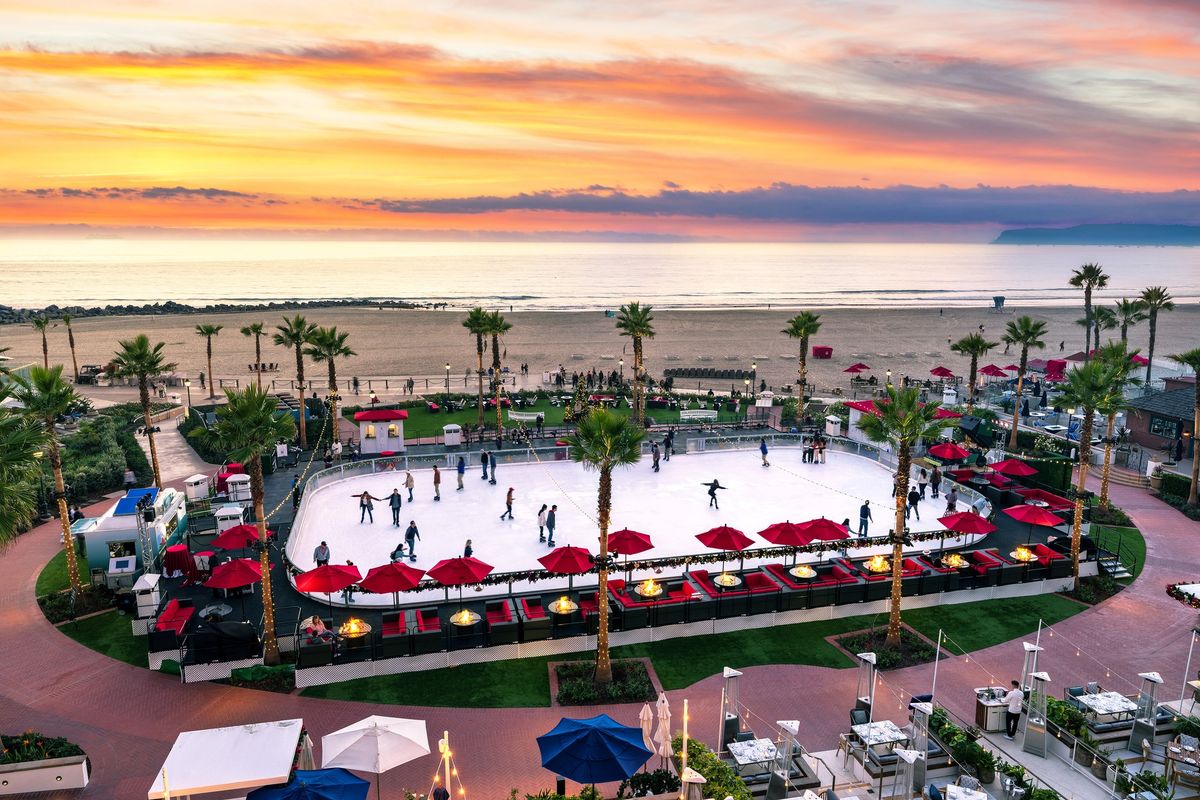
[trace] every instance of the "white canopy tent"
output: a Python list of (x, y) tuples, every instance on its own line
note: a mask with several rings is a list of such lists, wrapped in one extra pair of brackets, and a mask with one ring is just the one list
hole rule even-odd
[(180, 733), (147, 794), (148, 800), (160, 800), (167, 797), (181, 798), (212, 793), (246, 792), (259, 787), (287, 782), (300, 744), (303, 723), (301, 719), (284, 720)]

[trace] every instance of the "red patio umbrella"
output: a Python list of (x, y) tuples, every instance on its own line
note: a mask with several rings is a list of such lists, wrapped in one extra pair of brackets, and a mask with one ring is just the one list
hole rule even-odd
[(1024, 462), (1017, 459), (1009, 458), (990, 465), (992, 470), (1003, 475), (1018, 477), (1027, 477), (1036, 474), (1037, 470)]
[(398, 604), (398, 592), (411, 590), (417, 586), (424, 575), (424, 571), (400, 562), (391, 562), (384, 565), (370, 569), (365, 577), (359, 582), (359, 586), (367, 591), (381, 594), (392, 593), (394, 598), (394, 604)]
[(1002, 509), (1004, 513), (1021, 522), (1029, 524), (1029, 535), (1027, 539), (1027, 544), (1031, 541), (1033, 526), (1056, 527), (1064, 523), (1063, 519), (1045, 509), (1035, 505), (1023, 504)]
[(947, 442), (932, 446), (929, 450), (929, 453), (937, 458), (949, 461), (954, 461), (961, 460), (969, 456), (969, 451), (952, 442)]
[(947, 530), (958, 533), (971, 534), (987, 534), (995, 531), (998, 527), (980, 515), (969, 512), (960, 512), (943, 517), (938, 520)]
[(852, 369), (856, 369), (860, 371), (867, 371), (872, 370), (870, 366), (862, 362), (857, 362), (851, 366)]
[(343, 590), (361, 580), (361, 574), (356, 566), (348, 565), (332, 565), (326, 564), (296, 576), (295, 583), (297, 591), (313, 593), (326, 593), (330, 608), (331, 621), (334, 614), (331, 597), (334, 592)]
[(853, 365), (843, 370), (844, 373), (858, 374), (865, 370), (858, 365)]
[(653, 545), (649, 535), (625, 528), (609, 534), (609, 551), (616, 555), (633, 555), (652, 549)]
[(262, 577), (260, 563), (254, 560), (242, 558), (223, 563), (214, 568), (210, 577), (204, 584), (208, 588), (228, 590), (248, 586), (261, 581)]
[(549, 572), (560, 574), (567, 574), (569, 578), (568, 590), (573, 589), (573, 575), (588, 572), (594, 565), (592, 555), (584, 548), (569, 546), (560, 546), (538, 560)]
[[(211, 544), (214, 547), (227, 550), (251, 548), (255, 546), (259, 539), (257, 526), (248, 524), (241, 524), (232, 527), (223, 532), (215, 538)], [(271, 532), (267, 531), (270, 537)]]
[(1020, 368), (1017, 364), (1010, 364), (1002, 368), (1006, 371), (1013, 372), (1019, 372)]
[[(459, 589), (460, 611), (462, 602), (462, 584), (477, 583), (493, 571), (494, 567), (473, 557), (457, 557), (440, 561), (426, 573), (445, 586), (457, 585)], [(448, 587), (446, 593), (448, 599)]]
[(806, 523), (797, 524), (786, 522), (772, 524), (757, 534), (766, 541), (783, 546), (800, 546), (809, 544), (813, 539)]
[(930, 374), (937, 377), (946, 378), (953, 378), (955, 373), (943, 366), (938, 366), (930, 370)]
[(741, 551), (753, 544), (753, 540), (742, 532), (729, 526), (723, 525), (697, 535), (696, 538), (707, 547), (722, 550), (722, 573), (725, 574), (725, 551)]
[(850, 535), (848, 529), (841, 524), (822, 517), (803, 524), (806, 530), (813, 540), (833, 541), (847, 539)]
[(1007, 376), (1002, 368), (992, 364), (989, 364), (979, 370), (979, 373), (991, 377), (995, 377), (1006, 378)]

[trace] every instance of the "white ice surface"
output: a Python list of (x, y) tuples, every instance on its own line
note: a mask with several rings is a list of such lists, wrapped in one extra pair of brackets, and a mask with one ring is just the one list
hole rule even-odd
[[(598, 474), (572, 462), (500, 464), (495, 487), (482, 480), (479, 466), (467, 471), (464, 491), (456, 491), (455, 471), (442, 469), (442, 501), (433, 502), (432, 470), (415, 470), (414, 503), (404, 502), (398, 528), (392, 526), (388, 502), (375, 502), (374, 523), (359, 523), (358, 494), (365, 490), (383, 499), (402, 486), (404, 472), (356, 476), (317, 488), (305, 495), (303, 514), (288, 543), (288, 555), (301, 569), (313, 567), (312, 550), (323, 540), (329, 544), (333, 564), (352, 560), (365, 576), (369, 568), (385, 564), (412, 519), (420, 530), (415, 566), (426, 570), (442, 559), (461, 555), (466, 540), (471, 538), (475, 557), (493, 566), (497, 573), (542, 568), (536, 560), (550, 550), (538, 541), (537, 514), (541, 504), (558, 505), (555, 545), (574, 545), (598, 552), (596, 516)], [(755, 534), (769, 525), (786, 520), (800, 522), (823, 516), (838, 522), (850, 518), (852, 535), (857, 530), (859, 505), (868, 498), (873, 512), (870, 535), (886, 535), (892, 523), (891, 473), (885, 466), (858, 456), (831, 451), (825, 464), (802, 464), (800, 448), (776, 447), (769, 454), (772, 467), (763, 467), (757, 450), (678, 454), (654, 473), (649, 459), (614, 473), (611, 532), (626, 527), (649, 534), (655, 547), (635, 558), (660, 558), (708, 551), (694, 536), (723, 523), (747, 533), (759, 548), (772, 546)], [(928, 499), (920, 507), (922, 521), (909, 520), (913, 532), (940, 530), (937, 518), (944, 510), (944, 501)], [(514, 585), (514, 591), (545, 590), (568, 585), (566, 579)], [(719, 510), (708, 507), (706, 483), (716, 478), (729, 489), (718, 492)], [(392, 605), (392, 595), (356, 594), (356, 605)], [(400, 596), (401, 604), (424, 602), (444, 595), (440, 588), (433, 593), (407, 593)], [(505, 495), (508, 486), (515, 487), (514, 520), (501, 520)], [(852, 551), (855, 556), (891, 550), (883, 547)], [(484, 594), (506, 593), (507, 586), (484, 587)], [(595, 583), (593, 575), (579, 577), (578, 584)], [(817, 561), (817, 555), (801, 555), (800, 561)], [(910, 550), (919, 551), (930, 546), (919, 543)]]

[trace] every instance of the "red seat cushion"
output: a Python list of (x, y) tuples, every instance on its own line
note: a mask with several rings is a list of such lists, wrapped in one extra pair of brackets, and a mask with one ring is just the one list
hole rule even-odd
[(530, 619), (537, 619), (546, 617), (545, 610), (537, 599), (532, 600), (533, 604), (532, 607), (530, 598), (521, 598), (522, 607), (526, 617)]
[(499, 604), (489, 604), (487, 611), (487, 620), (489, 624), (512, 622), (511, 610), (507, 602)]
[(440, 630), (441, 626), (440, 619), (436, 611), (423, 609), (418, 612), (418, 630), (423, 632), (433, 630)]
[(405, 612), (399, 612), (395, 619), (385, 619), (382, 624), (381, 629), (382, 635), (387, 636), (399, 635), (406, 632), (405, 617)]

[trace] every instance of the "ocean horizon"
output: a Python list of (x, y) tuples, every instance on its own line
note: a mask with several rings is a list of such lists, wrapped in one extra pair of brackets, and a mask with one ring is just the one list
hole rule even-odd
[(12, 240), (0, 240), (0, 304), (24, 308), (142, 304), (170, 301), (196, 306), (355, 299), (402, 300), (419, 304), (509, 306), (515, 311), (582, 311), (612, 309), (632, 299), (668, 309), (959, 307), (989, 306), (997, 294), (1014, 306), (1060, 306), (1080, 303), (1080, 292), (1066, 284), (1071, 270), (1086, 262), (1099, 262), (1111, 276), (1108, 288), (1096, 292), (1097, 301), (1135, 295), (1148, 285), (1166, 285), (1179, 303), (1200, 300), (1200, 272), (1194, 247), (1010, 246), (983, 244), (929, 244), (557, 243), (145, 240)]

